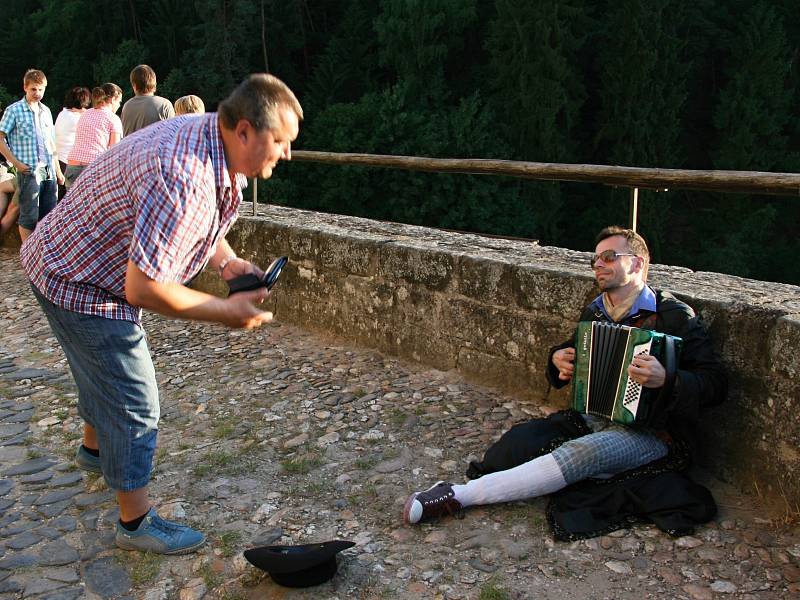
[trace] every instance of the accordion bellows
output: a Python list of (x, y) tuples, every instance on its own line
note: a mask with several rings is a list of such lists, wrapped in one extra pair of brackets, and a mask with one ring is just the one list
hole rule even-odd
[[(654, 423), (665, 402), (665, 392), (671, 393), (682, 343), (681, 338), (654, 331), (599, 321), (579, 322), (577, 331), (575, 368), (573, 378), (573, 389), (572, 408), (578, 412), (598, 415), (626, 425), (648, 426)], [(666, 378), (664, 386), (658, 389), (644, 388), (629, 378), (627, 370), (633, 358), (642, 354), (654, 355), (665, 368)]]

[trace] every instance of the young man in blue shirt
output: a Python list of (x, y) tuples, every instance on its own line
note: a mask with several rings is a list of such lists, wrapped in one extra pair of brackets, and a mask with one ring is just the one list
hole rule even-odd
[(35, 228), (37, 223), (45, 217), (55, 205), (57, 200), (57, 182), (62, 185), (64, 181), (58, 162), (55, 147), (55, 127), (50, 110), (42, 101), (47, 84), (47, 79), (41, 70), (30, 69), (24, 74), (23, 83), (25, 97), (9, 106), (0, 120), (0, 152), (16, 168), (19, 192), (19, 229), (21, 238), (24, 242)]

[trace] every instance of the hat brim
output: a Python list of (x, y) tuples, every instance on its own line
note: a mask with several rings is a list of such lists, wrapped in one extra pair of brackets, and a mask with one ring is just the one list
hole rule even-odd
[(266, 546), (249, 549), (244, 551), (244, 557), (254, 566), (267, 572), (277, 584), (292, 587), (306, 587), (320, 584), (332, 578), (337, 571), (336, 554), (355, 545), (353, 541), (336, 540), (322, 543), (288, 546)]

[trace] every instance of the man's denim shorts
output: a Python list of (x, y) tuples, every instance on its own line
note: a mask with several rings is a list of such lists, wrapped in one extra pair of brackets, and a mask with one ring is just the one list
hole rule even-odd
[(130, 321), (109, 319), (65, 310), (48, 301), (35, 287), (31, 286), (68, 360), (79, 394), (78, 411), (83, 420), (95, 429), (98, 437), (101, 465), (106, 482), (113, 490), (132, 491), (146, 486), (149, 481), (156, 442), (159, 407), (157, 383), (143, 328), (139, 325)]
[(55, 206), (57, 201), (57, 188), (55, 179), (46, 179), (42, 180), (34, 174), (17, 174), (19, 193), (18, 205), (20, 209), (18, 224), (25, 229), (34, 230), (36, 226)]

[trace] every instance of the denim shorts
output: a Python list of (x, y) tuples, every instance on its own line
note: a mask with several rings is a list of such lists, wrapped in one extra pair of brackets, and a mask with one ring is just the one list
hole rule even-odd
[(86, 165), (68, 165), (64, 172), (65, 184), (65, 188), (68, 190), (73, 184), (86, 167)]
[(606, 478), (651, 462), (667, 455), (668, 447), (658, 436), (647, 430), (638, 430), (591, 415), (582, 415), (588, 426), (592, 429), (592, 433), (566, 442), (556, 449), (552, 453), (568, 485), (589, 478)]
[(68, 360), (79, 394), (78, 411), (83, 420), (97, 431), (103, 476), (110, 488), (120, 491), (132, 491), (146, 486), (149, 482), (156, 443), (159, 414), (159, 401), (155, 372), (142, 327), (130, 321), (109, 319), (65, 310), (48, 301), (35, 287), (31, 286)]
[(57, 188), (55, 179), (42, 179), (31, 172), (17, 175), (19, 194), (18, 202), (20, 210), (18, 223), (23, 229), (34, 230), (36, 226), (55, 206), (57, 201)]

